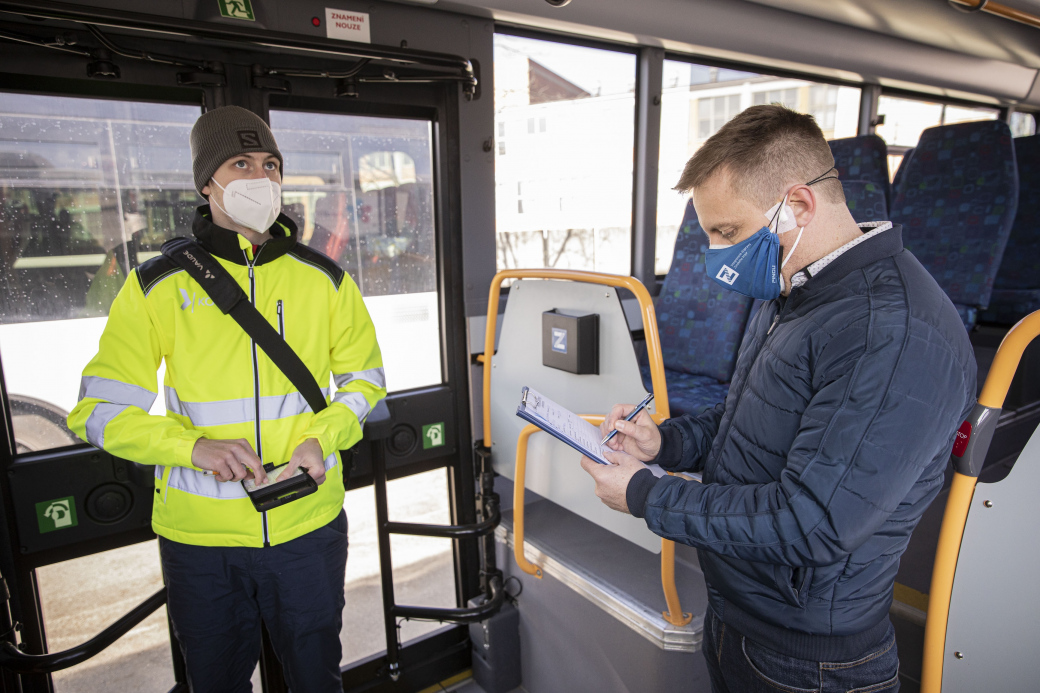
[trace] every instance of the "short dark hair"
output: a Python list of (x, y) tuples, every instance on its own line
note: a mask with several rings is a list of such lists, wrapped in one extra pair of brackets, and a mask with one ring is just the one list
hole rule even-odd
[[(818, 177), (834, 166), (834, 158), (823, 134), (812, 115), (798, 113), (779, 104), (750, 106), (725, 124), (702, 145), (687, 163), (675, 190), (686, 193), (701, 185), (723, 168), (731, 174), (733, 187), (738, 194), (765, 207), (770, 207), (778, 200), (793, 181), (805, 183)], [(831, 203), (845, 203), (844, 194), (839, 180), (820, 181), (818, 189), (822, 197)]]

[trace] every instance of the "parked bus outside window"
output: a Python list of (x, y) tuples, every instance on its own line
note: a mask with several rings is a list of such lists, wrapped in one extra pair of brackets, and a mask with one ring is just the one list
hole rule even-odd
[(655, 274), (667, 274), (671, 263), (675, 240), (687, 200), (672, 190), (686, 163), (700, 145), (733, 117), (749, 106), (780, 103), (794, 110), (813, 114), (828, 139), (855, 136), (857, 131), (860, 89), (695, 64), (667, 59), (664, 63), (660, 154), (659, 158)]
[(373, 320), (385, 364), (388, 390), (397, 391), (442, 383), (439, 307), (436, 278), (432, 137), (432, 124), (424, 120), (272, 110), (269, 122), (286, 160), (282, 192), (283, 212), (298, 222), (301, 241), (334, 259), (351, 277), (360, 289)]
[(498, 34), (494, 37), (494, 63), (496, 130), (498, 137), (496, 161), (496, 233), (498, 270), (522, 267), (591, 270), (621, 274), (630, 274), (636, 57), (632, 54)]

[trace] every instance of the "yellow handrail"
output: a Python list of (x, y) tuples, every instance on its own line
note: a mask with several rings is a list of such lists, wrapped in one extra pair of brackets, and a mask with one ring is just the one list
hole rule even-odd
[[(501, 271), (496, 274), (490, 285), (483, 358), (483, 433), (485, 446), (490, 448), (492, 443), (491, 426), (491, 361), (494, 350), (501, 285), (506, 279), (547, 279), (582, 282), (627, 289), (636, 297), (640, 305), (651, 372), (651, 381), (655, 397), (655, 420), (659, 422), (670, 417), (664, 368), (655, 310), (649, 293), (641, 282), (633, 277), (575, 270), (523, 269)], [(527, 561), (523, 549), (523, 501), (527, 440), (538, 428), (528, 424), (521, 432), (517, 445), (516, 472), (514, 476), (514, 556), (519, 566), (527, 573), (542, 578), (542, 569)], [(662, 585), (668, 610), (662, 614), (669, 623), (679, 626), (688, 624), (693, 616), (682, 612), (674, 577), (674, 543), (662, 538)], [(603, 417), (590, 417), (585, 420), (602, 422)]]
[[(964, 530), (977, 479), (955, 471), (943, 518), (932, 576), (925, 632), (921, 688), (921, 693), (939, 693), (942, 687), (943, 665), (952, 589)], [(994, 409), (1001, 409), (1025, 348), (1040, 334), (1040, 310), (1020, 320), (1007, 334), (999, 347), (978, 400), (980, 405)]]

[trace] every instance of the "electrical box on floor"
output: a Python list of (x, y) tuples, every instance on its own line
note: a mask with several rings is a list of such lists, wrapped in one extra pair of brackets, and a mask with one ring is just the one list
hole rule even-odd
[[(507, 600), (498, 612), (487, 620), (469, 625), (469, 632), (472, 643), (472, 666), (474, 681), (487, 693), (508, 693), (518, 688), (521, 684), (521, 671), (519, 621), (519, 611)], [(483, 597), (469, 601), (470, 606), (478, 606)]]

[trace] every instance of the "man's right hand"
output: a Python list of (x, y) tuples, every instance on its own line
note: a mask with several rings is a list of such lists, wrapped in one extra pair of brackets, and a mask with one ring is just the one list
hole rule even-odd
[(636, 405), (618, 404), (613, 407), (600, 427), (601, 435), (605, 436), (613, 430), (619, 431), (606, 445), (613, 450), (625, 452), (643, 462), (648, 462), (656, 458), (661, 448), (662, 440), (658, 427), (644, 408), (633, 421), (628, 422), (623, 419), (632, 412)]
[(197, 468), (212, 472), (219, 481), (240, 481), (252, 475), (258, 484), (266, 482), (267, 476), (262, 463), (247, 440), (243, 439), (231, 440), (214, 440), (199, 437), (194, 446), (192, 452), (192, 464)]

